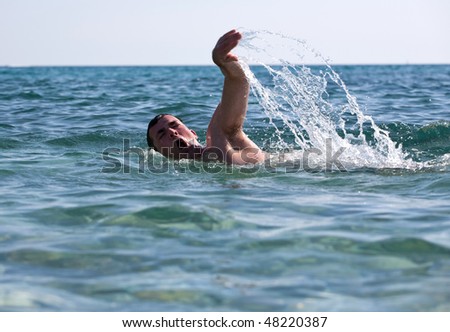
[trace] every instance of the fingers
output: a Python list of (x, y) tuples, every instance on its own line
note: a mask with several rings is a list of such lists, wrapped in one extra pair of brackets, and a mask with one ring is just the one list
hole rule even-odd
[(224, 53), (228, 53), (229, 52), (238, 45), (238, 40), (229, 40), (224, 42), (219, 46)]
[(233, 29), (223, 35), (222, 37), (223, 37), (233, 34), (237, 32), (235, 29)]
[(239, 41), (242, 37), (242, 34), (234, 29), (233, 29), (223, 35), (218, 41), (213, 51), (213, 61), (218, 65), (225, 62), (234, 61), (238, 61), (238, 57), (229, 52), (238, 45)]
[(241, 33), (233, 29), (221, 37), (217, 43), (216, 47), (220, 49), (224, 52), (227, 53), (232, 50), (232, 49), (238, 45), (239, 41), (242, 37)]
[(242, 34), (234, 29), (232, 30), (231, 30), (225, 34), (219, 39), (218, 44), (222, 42), (224, 42), (230, 40), (237, 40), (237, 41), (241, 39), (242, 38)]

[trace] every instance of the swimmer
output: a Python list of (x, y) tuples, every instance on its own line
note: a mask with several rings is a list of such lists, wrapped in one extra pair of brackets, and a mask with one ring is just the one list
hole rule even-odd
[(231, 50), (236, 47), (242, 37), (241, 33), (235, 30), (231, 30), (219, 39), (212, 52), (212, 60), (220, 69), (224, 77), (224, 82), (221, 100), (213, 114), (206, 133), (206, 146), (199, 145), (197, 133), (186, 126), (181, 120), (171, 114), (160, 114), (153, 118), (148, 125), (147, 140), (149, 146), (165, 156), (174, 159), (193, 159), (205, 161), (216, 161), (236, 165), (256, 164), (264, 161), (266, 155), (259, 148), (243, 131), (243, 127), (248, 105), (249, 85), (248, 81), (236, 55), (232, 54)]

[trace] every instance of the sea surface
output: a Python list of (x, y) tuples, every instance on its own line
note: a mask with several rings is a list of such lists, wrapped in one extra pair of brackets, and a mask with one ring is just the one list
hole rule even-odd
[[(385, 65), (381, 66), (332, 66), (350, 95), (340, 85), (311, 99), (305, 91), (315, 91), (313, 82), (304, 79), (300, 100), (312, 102), (295, 104), (296, 90), (277, 81), (261, 65), (249, 68), (257, 76), (244, 129), (255, 142), (276, 157), (276, 162), (252, 167), (235, 167), (186, 161), (171, 161), (147, 149), (145, 133), (149, 119), (160, 112), (178, 115), (204, 142), (206, 126), (220, 99), (223, 79), (217, 67), (60, 67), (0, 68), (0, 310), (10, 311), (450, 311), (450, 65)], [(323, 166), (319, 157), (311, 167), (298, 166), (290, 159), (301, 156), (326, 136), (331, 134), (332, 154), (340, 147), (352, 152), (341, 163), (344, 169)], [(256, 91), (259, 85), (290, 97), (283, 102), (297, 112), (274, 111)], [(312, 66), (289, 74), (320, 78), (326, 67)], [(331, 109), (310, 121), (314, 107)], [(342, 125), (333, 135), (330, 123)], [(322, 155), (316, 149), (309, 157)]]

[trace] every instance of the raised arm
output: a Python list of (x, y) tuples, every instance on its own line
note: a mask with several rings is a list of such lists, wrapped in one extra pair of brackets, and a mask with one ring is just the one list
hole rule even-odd
[(249, 89), (249, 85), (244, 72), (235, 55), (231, 53), (232, 49), (237, 46), (239, 41), (243, 36), (235, 30), (231, 30), (219, 39), (212, 53), (213, 61), (221, 70), (224, 76), (224, 83), (221, 101), (214, 115), (213, 119), (224, 133), (231, 135), (238, 133), (242, 128), (247, 110)]
[(219, 149), (221, 157), (220, 159), (230, 164), (245, 164), (262, 162), (264, 159), (264, 154), (251, 139), (248, 138), (243, 131), (243, 125), (247, 111), (249, 90), (249, 84), (242, 68), (238, 61), (238, 57), (231, 53), (232, 49), (237, 46), (242, 35), (235, 30), (231, 30), (220, 38), (213, 50), (212, 55), (214, 63), (220, 68), (224, 76), (224, 83), (221, 101), (217, 107), (214, 113), (207, 131), (207, 146), (213, 149)]

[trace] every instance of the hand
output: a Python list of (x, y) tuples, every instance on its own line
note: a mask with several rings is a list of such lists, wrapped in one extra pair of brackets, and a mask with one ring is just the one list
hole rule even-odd
[(238, 60), (237, 56), (229, 52), (238, 45), (239, 41), (242, 37), (241, 33), (233, 29), (221, 37), (214, 48), (212, 53), (212, 57), (215, 64), (221, 67), (230, 62), (237, 62)]

